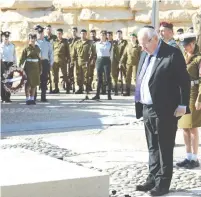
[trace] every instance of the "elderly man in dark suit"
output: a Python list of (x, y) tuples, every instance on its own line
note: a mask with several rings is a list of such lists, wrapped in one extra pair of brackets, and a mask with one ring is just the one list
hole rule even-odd
[(183, 56), (180, 50), (167, 44), (159, 38), (157, 31), (151, 26), (146, 26), (139, 31), (138, 36), (139, 43), (143, 51), (139, 62), (138, 69), (135, 94), (136, 112), (136, 117), (139, 118), (143, 117), (144, 121), (147, 144), (149, 152), (149, 174), (146, 181), (143, 185), (137, 185), (135, 190), (142, 191), (147, 191), (152, 196), (159, 196), (168, 193), (172, 177), (173, 169), (173, 151), (175, 140), (178, 119), (183, 115), (190, 112), (188, 106), (189, 106), (190, 88), (190, 79), (186, 69), (186, 64)]

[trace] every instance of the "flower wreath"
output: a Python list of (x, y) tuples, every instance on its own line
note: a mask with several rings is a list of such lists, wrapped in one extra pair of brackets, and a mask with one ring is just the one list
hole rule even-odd
[[(15, 93), (21, 90), (26, 82), (27, 82), (27, 77), (23, 69), (24, 68), (16, 67), (10, 67), (10, 69), (6, 71), (3, 75), (4, 79), (5, 78), (2, 82), (4, 83), (4, 87), (6, 91), (11, 93)], [(20, 83), (15, 87), (12, 87), (12, 82), (9, 81), (11, 75), (12, 77), (14, 73), (15, 72), (19, 73), (20, 80), (19, 78)]]

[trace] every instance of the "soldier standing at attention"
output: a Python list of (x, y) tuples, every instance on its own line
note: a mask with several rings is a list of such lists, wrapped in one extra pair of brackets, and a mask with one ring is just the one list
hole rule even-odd
[(192, 169), (200, 166), (198, 159), (199, 140), (199, 136), (198, 127), (201, 127), (201, 53), (199, 52), (199, 48), (197, 44), (196, 43), (196, 34), (192, 33), (186, 33), (182, 35), (181, 34), (180, 40), (181, 38), (181, 43), (184, 47), (184, 56), (186, 61), (187, 69), (188, 72), (190, 76), (191, 82), (190, 99), (190, 103), (189, 107), (191, 112), (190, 114), (187, 114), (181, 117), (178, 122), (178, 127), (183, 129), (184, 143), (185, 141), (186, 151), (186, 158), (182, 161), (177, 163), (176, 165), (180, 167), (183, 167), (188, 169)]
[(53, 34), (52, 35), (52, 30), (51, 25), (47, 25), (45, 28), (45, 37), (43, 38), (47, 39), (45, 40), (51, 43), (52, 45), (53, 43), (57, 38), (57, 36)]
[[(87, 39), (87, 31), (84, 29), (82, 29), (80, 33), (81, 39), (79, 40), (75, 43), (73, 52), (72, 61), (73, 62), (77, 61), (78, 64), (77, 69), (77, 84), (79, 87), (78, 91), (75, 92), (75, 94), (82, 94), (83, 92), (83, 85), (88, 86), (87, 81), (89, 81), (88, 76), (89, 67), (89, 63), (93, 57), (94, 55), (93, 56), (91, 41)], [(90, 87), (86, 87), (86, 89), (88, 88)]]
[[(68, 76), (70, 77), (70, 84), (76, 83), (75, 82), (75, 76), (74, 72), (76, 68), (77, 71), (77, 64), (76, 60), (75, 62), (72, 62), (73, 50), (75, 49), (73, 49), (76, 42), (76, 41), (80, 40), (80, 37), (77, 36), (78, 29), (77, 27), (73, 27), (71, 31), (72, 33), (72, 37), (68, 39), (69, 50), (70, 54), (70, 63)], [(78, 76), (77, 77), (78, 79)]]
[(162, 39), (162, 40), (171, 46), (175, 47), (179, 49), (179, 47), (173, 37), (174, 33), (173, 32), (173, 24), (165, 22), (161, 22), (160, 25), (160, 27), (159, 32)]
[[(118, 95), (118, 78), (120, 69), (119, 67), (119, 63), (120, 59), (116, 59), (115, 63), (112, 66), (112, 74), (114, 86), (115, 95)], [(116, 33), (117, 38), (116, 43), (117, 41), (117, 46), (119, 57), (123, 57), (122, 56), (124, 52), (124, 50), (127, 44), (127, 41), (123, 39), (122, 31), (120, 30), (119, 29)]]
[[(1, 81), (4, 78), (3, 75), (7, 70), (9, 70), (12, 65), (17, 63), (16, 53), (15, 49), (15, 45), (9, 41), (9, 37), (11, 33), (8, 31), (6, 31), (1, 33), (2, 43), (0, 43), (0, 50), (1, 56), (0, 54), (1, 60)], [(13, 102), (10, 99), (11, 93), (6, 91), (4, 88), (3, 83), (1, 83), (1, 98), (2, 102)], [(10, 76), (11, 78), (14, 76)]]
[(134, 87), (135, 85), (136, 79), (137, 67), (139, 62), (141, 51), (141, 47), (138, 45), (137, 36), (135, 33), (131, 33), (130, 36), (130, 43), (127, 45), (123, 55), (120, 60), (120, 64), (123, 66), (126, 65), (126, 69), (123, 70), (126, 70), (125, 76), (126, 78), (126, 93), (122, 95), (124, 96), (130, 96), (130, 88), (132, 79), (132, 75), (133, 73), (134, 83)]
[(52, 45), (51, 46), (50, 42), (46, 41), (44, 37), (44, 28), (39, 25), (38, 24), (35, 28), (35, 29), (37, 32), (37, 36), (38, 38), (36, 42), (36, 45), (38, 45), (41, 51), (41, 63), (42, 69), (40, 78), (41, 90), (41, 102), (48, 102), (46, 98), (47, 84), (48, 80), (48, 76), (49, 72), (52, 67), (54, 62), (53, 56), (53, 52)]
[(70, 58), (69, 47), (68, 43), (66, 39), (62, 38), (63, 34), (63, 29), (57, 29), (57, 39), (54, 41), (53, 46), (54, 58), (53, 73), (54, 78), (55, 88), (53, 91), (53, 93), (59, 93), (59, 89), (58, 85), (59, 81), (59, 68), (60, 68), (63, 75), (63, 79), (67, 86), (66, 89), (66, 93), (69, 93), (70, 91), (69, 82), (68, 84), (67, 67), (67, 63), (69, 62)]
[(35, 105), (34, 95), (35, 95), (36, 88), (40, 83), (41, 66), (40, 57), (40, 49), (35, 43), (38, 35), (31, 33), (29, 35), (29, 45), (23, 50), (22, 55), (20, 59), (20, 65), (23, 65), (25, 62), (24, 69), (24, 70), (27, 76), (27, 82), (25, 85), (26, 104), (29, 105)]
[[(95, 63), (95, 59), (91, 59), (93, 60), (91, 61), (89, 67), (90, 65), (89, 72), (89, 90), (92, 91), (92, 85), (94, 77)], [(101, 40), (97, 38), (96, 35), (96, 30), (91, 30), (90, 33), (90, 39), (92, 43), (92, 45), (93, 45), (97, 44), (95, 43)]]

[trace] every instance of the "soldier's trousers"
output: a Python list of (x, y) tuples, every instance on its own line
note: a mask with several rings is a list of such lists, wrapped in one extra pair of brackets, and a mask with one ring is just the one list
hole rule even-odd
[(48, 60), (43, 60), (41, 61), (42, 65), (42, 73), (40, 77), (40, 79), (41, 85), (40, 83), (41, 89), (41, 99), (46, 99), (47, 84), (48, 80), (48, 76), (50, 69), (50, 65)]
[[(96, 62), (97, 76), (98, 80), (97, 91), (98, 96), (100, 94), (100, 90), (101, 86), (105, 85), (106, 86), (108, 87), (108, 91), (111, 91), (111, 62), (110, 57), (100, 57), (102, 58), (97, 58)], [(105, 81), (106, 81), (104, 85), (103, 82), (103, 75), (105, 75)]]
[(89, 67), (90, 65), (89, 70), (89, 85), (93, 85), (92, 84), (94, 77), (95, 64), (90, 64)]
[[(11, 93), (6, 91), (4, 87), (4, 84), (1, 82), (1, 100), (4, 101), (10, 100)], [(13, 62), (2, 62), (1, 69), (1, 81), (3, 80), (4, 80), (3, 74), (7, 71), (9, 70), (9, 69), (13, 64)], [(14, 76), (9, 76), (9, 78), (11, 78)], [(13, 83), (9, 84), (12, 85), (12, 84)]]
[(119, 69), (120, 71), (118, 62), (113, 62), (111, 68), (113, 82), (116, 86), (118, 82), (119, 71)]
[(134, 80), (134, 84), (135, 86), (136, 78), (137, 66), (135, 65), (128, 65), (127, 63), (126, 68), (126, 73), (125, 77), (126, 85), (127, 88), (130, 88), (132, 80), (133, 78)]
[(84, 84), (85, 86), (87, 83), (88, 81), (89, 83), (89, 69), (88, 64), (84, 63), (79, 63), (79, 61), (76, 67), (77, 84), (81, 90)]
[(66, 82), (67, 82), (68, 78), (67, 80), (68, 76), (67, 78), (67, 63), (63, 62), (55, 62), (53, 66), (53, 67), (52, 71), (53, 69), (54, 83), (57, 84), (59, 83), (59, 70), (60, 68), (63, 76), (63, 81)]

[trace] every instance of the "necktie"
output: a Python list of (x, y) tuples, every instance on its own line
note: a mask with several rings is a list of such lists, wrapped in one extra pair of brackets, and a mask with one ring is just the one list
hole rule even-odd
[(136, 82), (135, 97), (135, 102), (140, 102), (141, 98), (140, 95), (140, 91), (143, 78), (150, 62), (150, 60), (152, 56), (153, 55), (148, 55), (145, 60), (139, 75)]

